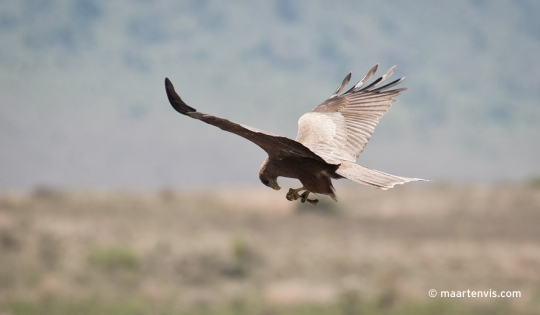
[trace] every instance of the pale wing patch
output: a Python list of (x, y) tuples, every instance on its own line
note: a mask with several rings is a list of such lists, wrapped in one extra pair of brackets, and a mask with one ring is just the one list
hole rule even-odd
[(310, 112), (303, 115), (298, 122), (298, 134), (296, 140), (304, 145), (321, 157), (328, 163), (333, 164), (337, 164), (344, 160), (349, 161), (355, 161), (355, 156), (344, 150), (347, 145), (347, 126), (345, 118), (340, 112), (324, 113)]
[(336, 125), (333, 121), (332, 117), (328, 115), (323, 115), (316, 113), (311, 112), (305, 114), (301, 116), (298, 122), (298, 130), (297, 141), (302, 140), (311, 143), (315, 143), (319, 142), (326, 143), (332, 141), (336, 133)]

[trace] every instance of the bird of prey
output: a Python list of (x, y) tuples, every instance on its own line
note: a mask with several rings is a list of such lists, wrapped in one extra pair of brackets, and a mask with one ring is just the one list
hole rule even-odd
[(424, 179), (402, 177), (392, 175), (358, 165), (355, 162), (371, 137), (380, 118), (386, 113), (398, 94), (407, 88), (390, 89), (403, 81), (404, 77), (381, 86), (395, 71), (396, 65), (370, 84), (366, 85), (378, 69), (378, 63), (353, 87), (341, 94), (350, 81), (351, 73), (347, 75), (334, 93), (325, 101), (299, 118), (296, 140), (273, 134), (218, 117), (202, 113), (187, 105), (178, 95), (169, 79), (165, 78), (165, 86), (168, 99), (173, 108), (181, 114), (194, 118), (240, 136), (258, 145), (268, 154), (259, 171), (259, 179), (263, 184), (276, 190), (281, 189), (276, 180), (278, 176), (298, 179), (304, 187), (289, 190), (285, 197), (290, 201), (300, 199), (302, 203), (306, 201), (314, 205), (318, 204), (318, 199), (307, 199), (310, 193), (327, 195), (337, 201), (334, 188), (331, 180), (345, 178), (358, 183), (384, 190), (394, 187), (395, 185)]

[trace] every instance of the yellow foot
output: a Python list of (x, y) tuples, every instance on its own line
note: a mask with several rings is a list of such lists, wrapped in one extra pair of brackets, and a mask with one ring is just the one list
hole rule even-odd
[(288, 193), (286, 195), (286, 199), (290, 201), (296, 200), (300, 198), (299, 191), (306, 190), (302, 187), (298, 189), (294, 189), (290, 188)]
[(308, 199), (310, 192), (306, 190), (301, 196), (300, 194), (301, 202), (304, 203), (307, 201), (311, 204), (313, 205), (317, 205), (319, 201), (318, 199), (313, 199), (315, 200)]

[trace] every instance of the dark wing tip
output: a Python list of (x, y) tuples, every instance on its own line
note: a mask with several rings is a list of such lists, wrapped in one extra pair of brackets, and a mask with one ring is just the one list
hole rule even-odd
[(377, 68), (378, 63), (376, 66), (372, 68), (365, 78), (361, 81), (353, 88), (353, 92), (379, 92), (377, 93), (386, 92), (400, 92), (405, 90), (408, 88), (403, 88), (389, 91), (387, 90), (397, 85), (403, 81), (405, 77), (400, 78), (380, 87), (377, 87), (388, 79), (394, 72), (397, 66), (396, 65), (392, 67), (383, 75), (374, 81), (370, 84), (362, 88), (356, 88), (363, 85), (373, 75)]
[(185, 115), (190, 112), (196, 112), (196, 109), (193, 108), (187, 105), (180, 97), (175, 91), (174, 87), (170, 80), (167, 78), (165, 78), (165, 87), (168, 99), (173, 108), (180, 113)]
[(333, 98), (338, 96), (338, 95), (348, 84), (351, 78), (352, 74), (352, 72), (349, 72), (343, 80), (339, 87), (336, 90), (329, 98)]

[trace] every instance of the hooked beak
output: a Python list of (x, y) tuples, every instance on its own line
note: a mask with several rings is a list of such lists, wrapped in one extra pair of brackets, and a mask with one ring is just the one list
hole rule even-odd
[(275, 190), (280, 190), (281, 187), (278, 185), (276, 181), (270, 179), (269, 182), (270, 186)]

